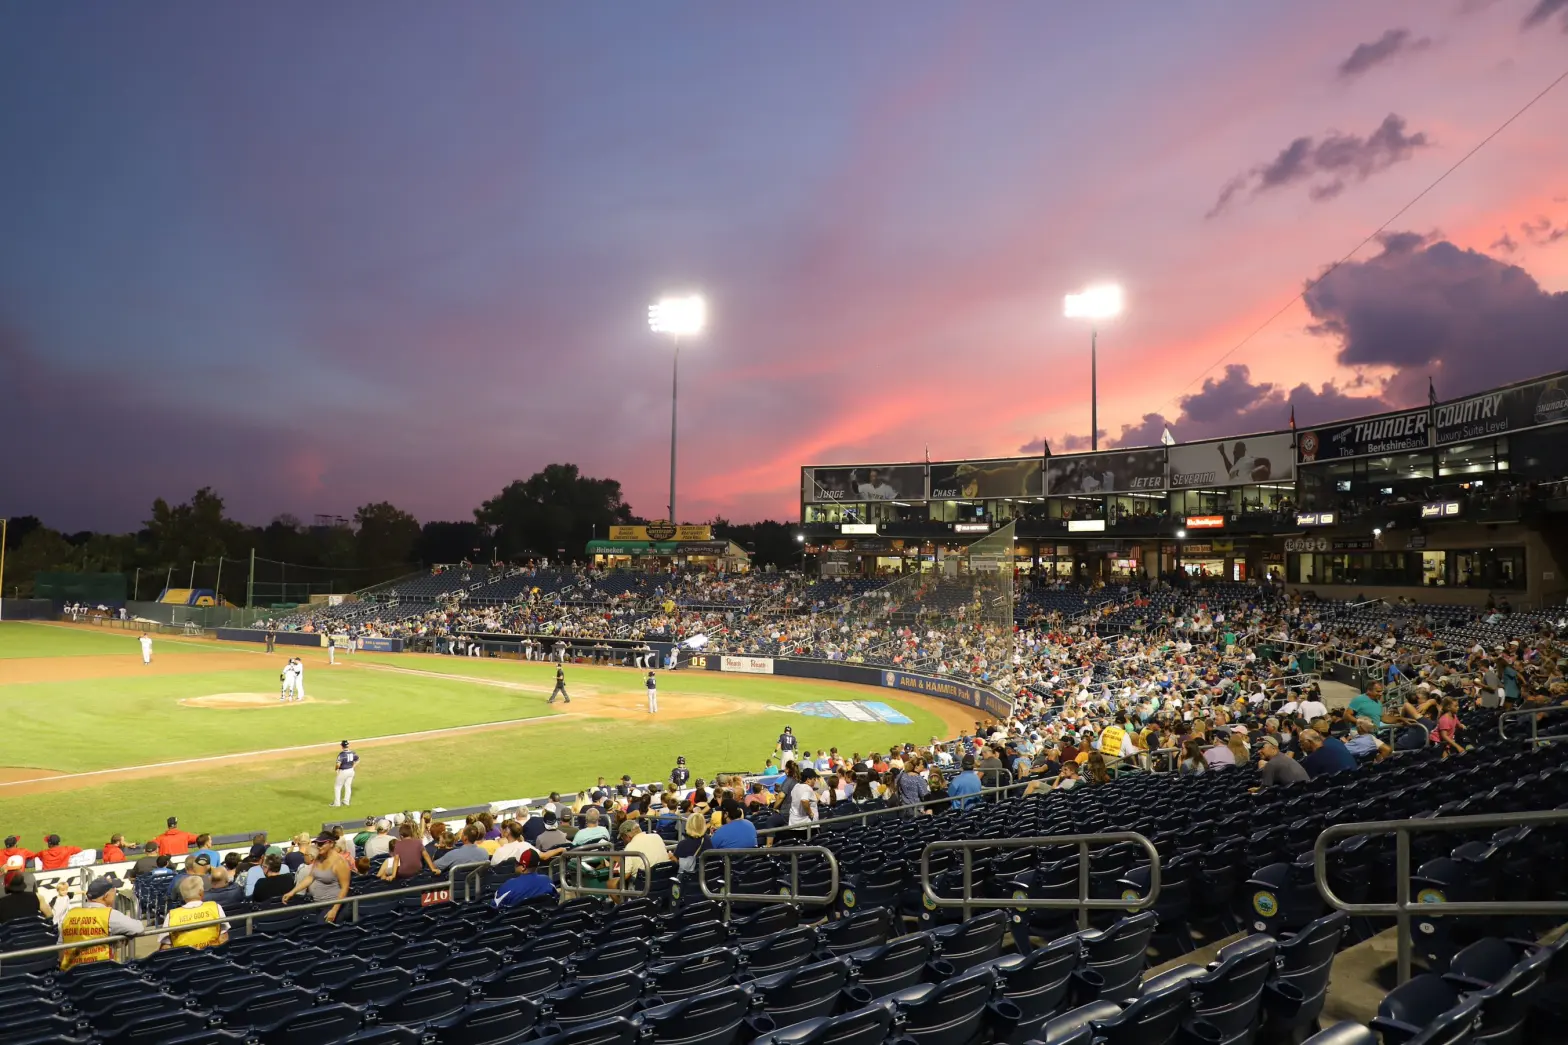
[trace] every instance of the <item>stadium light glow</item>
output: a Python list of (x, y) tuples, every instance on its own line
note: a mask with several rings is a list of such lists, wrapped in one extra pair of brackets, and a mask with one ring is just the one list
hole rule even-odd
[(1175, 536), (1177, 540), (1181, 540), (1185, 539), (1186, 535), (1186, 529), (1178, 529)]
[(1065, 295), (1064, 315), (1069, 318), (1105, 319), (1118, 315), (1124, 310), (1125, 300), (1122, 287), (1116, 284), (1103, 284), (1090, 287), (1079, 293)]
[[(1087, 288), (1080, 293), (1065, 295), (1064, 314), (1067, 318), (1083, 318), (1096, 322), (1121, 314), (1125, 305), (1123, 289), (1118, 284), (1099, 284)], [(1091, 325), (1091, 451), (1098, 451), (1097, 384), (1097, 326)]]
[(806, 539), (805, 535), (798, 532), (795, 536), (795, 540), (799, 543), (804, 543)]
[(683, 297), (666, 297), (650, 305), (648, 309), (648, 320), (651, 331), (676, 337), (690, 337), (699, 334), (705, 329), (707, 321), (707, 307), (704, 297), (695, 294)]
[(648, 323), (652, 332), (669, 336), (674, 344), (672, 375), (672, 407), (669, 497), (667, 509), (668, 522), (673, 525), (678, 524), (676, 500), (677, 427), (678, 391), (678, 364), (681, 339), (697, 336), (705, 329), (707, 321), (707, 305), (702, 295), (692, 294), (685, 296), (671, 296), (662, 298), (648, 307)]

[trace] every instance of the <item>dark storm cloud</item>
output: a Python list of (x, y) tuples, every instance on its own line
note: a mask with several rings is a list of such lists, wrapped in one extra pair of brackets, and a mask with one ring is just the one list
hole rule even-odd
[(1198, 392), (1180, 398), (1180, 411), (1171, 419), (1160, 413), (1146, 413), (1137, 424), (1125, 425), (1114, 441), (1119, 446), (1157, 445), (1167, 425), (1177, 441), (1186, 442), (1215, 437), (1287, 428), (1293, 407), (1299, 427), (1388, 409), (1389, 404), (1377, 391), (1362, 392), (1325, 383), (1316, 389), (1305, 383), (1289, 388), (1269, 382), (1253, 382), (1246, 364), (1228, 364), (1221, 379), (1207, 378)]
[(1207, 217), (1216, 217), (1244, 192), (1254, 198), (1262, 193), (1310, 181), (1309, 197), (1315, 201), (1333, 199), (1351, 182), (1361, 182), (1386, 169), (1413, 156), (1416, 151), (1431, 146), (1425, 132), (1406, 133), (1406, 120), (1397, 114), (1389, 114), (1373, 132), (1365, 137), (1353, 134), (1331, 133), (1320, 138), (1299, 137), (1286, 146), (1270, 161), (1261, 164), (1227, 182)]
[(1414, 53), (1428, 49), (1433, 42), (1428, 38), (1414, 38), (1408, 28), (1388, 29), (1376, 40), (1358, 44), (1347, 58), (1338, 66), (1338, 74), (1341, 79), (1352, 79), (1402, 53)]
[(1349, 367), (1390, 367), (1397, 371), (1387, 390), (1396, 401), (1409, 402), (1425, 389), (1425, 375), (1436, 374), (1439, 394), (1448, 398), (1562, 368), (1568, 352), (1568, 292), (1548, 293), (1522, 268), (1475, 250), (1464, 250), (1447, 241), (1424, 242), (1406, 235), (1387, 239), (1380, 255), (1340, 266), (1310, 286), (1303, 298), (1315, 321), (1310, 331), (1339, 340), (1338, 362)]
[(1522, 29), (1528, 30), (1544, 24), (1559, 13), (1563, 14), (1562, 25), (1563, 31), (1568, 32), (1568, 0), (1539, 0), (1523, 21)]

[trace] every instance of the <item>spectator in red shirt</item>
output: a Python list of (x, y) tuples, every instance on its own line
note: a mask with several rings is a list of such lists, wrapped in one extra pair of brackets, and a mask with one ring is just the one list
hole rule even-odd
[(68, 867), (70, 858), (84, 851), (78, 847), (62, 845), (59, 835), (50, 835), (45, 838), (46, 847), (43, 851), (37, 854), (41, 869), (45, 871), (59, 870)]
[(176, 817), (169, 817), (167, 821), (167, 830), (154, 839), (157, 844), (159, 854), (169, 856), (182, 856), (188, 854), (189, 846), (197, 841), (197, 835), (178, 829)]
[(99, 861), (106, 863), (115, 862), (123, 862), (126, 858), (123, 850), (124, 840), (123, 834), (115, 833), (102, 848)]
[(7, 836), (5, 840), (5, 848), (0, 850), (0, 867), (6, 868), (19, 867), (24, 867), (39, 854), (18, 846), (19, 836)]

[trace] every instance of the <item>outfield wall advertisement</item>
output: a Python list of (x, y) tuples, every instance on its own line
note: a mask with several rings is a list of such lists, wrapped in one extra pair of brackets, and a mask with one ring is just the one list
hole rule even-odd
[(1438, 445), (1443, 446), (1470, 440), (1495, 437), (1568, 420), (1568, 378), (1556, 376), (1437, 405), (1434, 409), (1433, 425)]
[(721, 655), (719, 670), (726, 672), (734, 672), (752, 674), (774, 674), (774, 662), (772, 658), (764, 657)]

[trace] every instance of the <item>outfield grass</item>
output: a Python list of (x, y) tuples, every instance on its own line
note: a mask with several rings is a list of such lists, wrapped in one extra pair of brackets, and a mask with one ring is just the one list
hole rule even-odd
[[(351, 667), (333, 668), (312, 662), (306, 673), (307, 695), (321, 703), (239, 710), (182, 707), (180, 698), (214, 693), (274, 691), (282, 658), (256, 657), (257, 669), (139, 677), (132, 659), (123, 678), (0, 686), (0, 719), (6, 723), (0, 764), (75, 772), (215, 755), (237, 757), (151, 777), (86, 777), (70, 789), (23, 795), (0, 788), (0, 834), (20, 834), (28, 844), (50, 831), (72, 844), (95, 847), (116, 830), (133, 839), (152, 837), (172, 814), (193, 831), (267, 830), (276, 834), (316, 828), (331, 815), (332, 757), (327, 751), (251, 762), (238, 757), (245, 752), (540, 716), (554, 716), (509, 727), (363, 748), (352, 814), (382, 814), (413, 807), (452, 806), (590, 787), (599, 776), (664, 779), (682, 753), (699, 775), (760, 769), (782, 727), (791, 724), (806, 749), (831, 745), (864, 752), (945, 732), (937, 715), (876, 689), (856, 691), (799, 680), (702, 672), (660, 672), (660, 703), (669, 710), (687, 695), (721, 696), (750, 706), (749, 711), (705, 718), (591, 718), (593, 699), (549, 708), (544, 693), (553, 682), (554, 665), (486, 659), (354, 654)], [(901, 727), (808, 717), (766, 706), (855, 697), (888, 703), (914, 721)], [(568, 687), (641, 696), (640, 674), (634, 670), (567, 666)], [(36, 628), (46, 638), (29, 637), (32, 649), (96, 649), (102, 636), (88, 631)], [(536, 692), (500, 688), (480, 678), (536, 686)], [(157, 656), (175, 652), (175, 642), (164, 642)], [(123, 638), (115, 635), (114, 652), (125, 654)]]
[[(30, 622), (0, 622), (0, 659), (120, 655), (129, 658), (139, 657), (138, 632), (125, 630), (90, 630)], [(154, 635), (156, 656), (175, 655), (203, 655), (226, 650), (216, 645), (185, 642)]]

